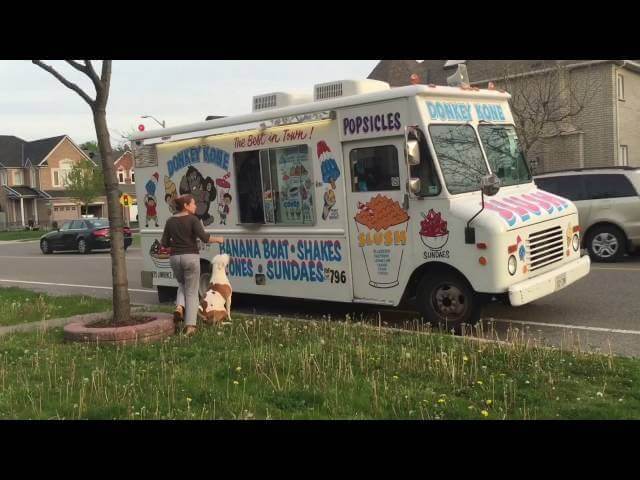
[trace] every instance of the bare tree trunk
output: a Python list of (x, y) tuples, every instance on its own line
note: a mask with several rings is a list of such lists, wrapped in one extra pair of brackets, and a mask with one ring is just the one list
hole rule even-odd
[(108, 216), (110, 227), (113, 294), (113, 320), (116, 324), (128, 320), (130, 315), (130, 297), (129, 297), (124, 245), (123, 218), (122, 211), (120, 207), (118, 184), (112, 156), (112, 152), (106, 118), (106, 110), (98, 106), (93, 111), (95, 128), (102, 161), (103, 175), (107, 201)]

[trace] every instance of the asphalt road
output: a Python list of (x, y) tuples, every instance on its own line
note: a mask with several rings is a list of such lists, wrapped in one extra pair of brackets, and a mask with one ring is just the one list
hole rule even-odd
[[(593, 349), (624, 355), (640, 356), (640, 256), (634, 256), (616, 264), (593, 264), (589, 276), (559, 292), (522, 307), (508, 307), (496, 302), (484, 308), (483, 319), (485, 330), (493, 329), (496, 336), (503, 339), (508, 335), (525, 334), (525, 338), (540, 340), (552, 345), (563, 346), (579, 344), (582, 348)], [(88, 255), (73, 253), (57, 253), (45, 256), (39, 252), (38, 242), (0, 243), (0, 286), (12, 285), (55, 294), (79, 293), (101, 297), (111, 297), (111, 268), (109, 253), (92, 253)], [(416, 316), (407, 305), (403, 310), (392, 310), (362, 305), (279, 299), (237, 294), (234, 298), (234, 310), (264, 314), (279, 314), (290, 316), (332, 317), (342, 319), (348, 314), (352, 318), (376, 322), (380, 320), (391, 326), (404, 326)], [(158, 302), (155, 290), (143, 288), (140, 282), (142, 258), (140, 249), (131, 247), (127, 252), (127, 265), (131, 298), (134, 303), (153, 304)]]

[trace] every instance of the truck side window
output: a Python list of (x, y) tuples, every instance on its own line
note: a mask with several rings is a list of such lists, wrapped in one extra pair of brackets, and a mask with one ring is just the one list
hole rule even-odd
[(262, 185), (260, 175), (260, 158), (259, 151), (255, 151), (234, 153), (234, 159), (238, 193), (239, 217), (240, 223), (256, 223), (260, 224), (264, 223), (264, 215)]
[(400, 178), (398, 156), (398, 152), (396, 147), (392, 145), (359, 148), (351, 150), (349, 157), (351, 169), (352, 187), (352, 192), (381, 191), (393, 191), (400, 190)]

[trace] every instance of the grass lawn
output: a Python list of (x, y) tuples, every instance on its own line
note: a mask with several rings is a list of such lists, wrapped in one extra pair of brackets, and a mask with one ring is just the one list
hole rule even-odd
[(192, 339), (177, 336), (156, 344), (122, 347), (63, 343), (60, 329), (0, 337), (0, 418), (23, 419), (56, 419), (60, 418), (119, 419), (609, 419), (640, 418), (640, 360), (543, 348), (521, 343), (510, 345), (478, 342), (446, 335), (380, 330), (348, 322), (322, 321), (297, 322), (235, 314), (233, 326), (204, 328)]
[(0, 326), (4, 326), (56, 318), (67, 317), (87, 313), (111, 310), (112, 301), (83, 296), (51, 296), (18, 288), (0, 288)]
[(0, 241), (25, 240), (36, 240), (46, 233), (46, 231), (36, 231), (22, 230), (20, 231), (14, 231), (0, 232)]

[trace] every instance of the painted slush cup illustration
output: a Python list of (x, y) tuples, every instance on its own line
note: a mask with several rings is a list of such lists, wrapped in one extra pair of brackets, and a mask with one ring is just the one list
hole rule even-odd
[(335, 189), (336, 191), (336, 182), (340, 175), (340, 171), (333, 154), (324, 140), (317, 143), (317, 155), (321, 165), (322, 180), (324, 184), (328, 184), (328, 187), (324, 194), (324, 205), (322, 217), (324, 221), (328, 218), (333, 219), (338, 219), (338, 213), (335, 208), (336, 200)]
[(362, 250), (371, 285), (376, 288), (389, 288), (397, 286), (404, 250), (406, 244), (409, 216), (399, 203), (388, 197), (378, 194), (365, 204), (359, 203), (355, 220), (358, 231), (358, 242)]
[(214, 220), (213, 216), (209, 213), (210, 204), (216, 199), (217, 193), (214, 181), (209, 177), (204, 177), (197, 168), (190, 165), (181, 180), (179, 186), (180, 195), (189, 194), (193, 195), (196, 203), (196, 215), (202, 222), (206, 226), (211, 224)]
[(158, 227), (157, 203), (155, 195), (158, 182), (159, 178), (159, 174), (157, 172), (152, 175), (149, 181), (145, 185), (146, 193), (144, 197), (145, 213), (145, 227), (149, 227), (149, 222), (152, 220), (155, 224), (156, 227)]

